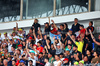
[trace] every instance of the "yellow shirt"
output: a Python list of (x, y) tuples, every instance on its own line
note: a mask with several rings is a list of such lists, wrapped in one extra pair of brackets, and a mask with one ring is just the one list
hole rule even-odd
[(81, 42), (75, 42), (76, 46), (77, 44), (78, 49), (77, 50), (82, 53), (84, 42), (80, 41)]

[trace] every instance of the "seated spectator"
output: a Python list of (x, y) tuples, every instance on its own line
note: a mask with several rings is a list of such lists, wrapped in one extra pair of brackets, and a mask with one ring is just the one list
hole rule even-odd
[(45, 64), (46, 62), (45, 66), (51, 66), (50, 62), (49, 64), (49, 60), (50, 59), (46, 58), (44, 60)]
[(61, 66), (62, 65), (62, 61), (61, 63), (59, 55), (55, 55), (55, 60), (57, 60), (53, 62), (53, 66)]
[(95, 51), (93, 55), (94, 55), (94, 57), (91, 61), (91, 63), (100, 63), (100, 58), (98, 57), (98, 53)]

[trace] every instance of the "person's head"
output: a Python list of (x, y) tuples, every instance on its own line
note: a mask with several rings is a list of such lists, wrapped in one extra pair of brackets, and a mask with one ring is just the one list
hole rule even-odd
[(80, 35), (81, 40), (84, 39), (85, 35), (86, 34), (82, 33)]
[(8, 49), (6, 48), (4, 48), (4, 53), (8, 52)]
[(22, 50), (22, 44), (19, 44), (18, 47), (18, 49)]
[(46, 54), (46, 49), (43, 49), (43, 52), (41, 53)]
[(20, 55), (21, 54), (21, 50), (19, 49), (17, 49), (17, 54)]
[(70, 52), (70, 51), (67, 47), (67, 49), (65, 49), (67, 56)]
[(45, 28), (48, 28), (49, 27), (49, 23), (47, 21), (45, 24)]
[(38, 19), (36, 19), (35, 18), (34, 23), (38, 23)]
[(84, 26), (82, 25), (80, 25), (79, 29), (80, 27), (80, 30), (84, 29)]
[(8, 62), (7, 59), (4, 59), (3, 62), (4, 66), (7, 66)]
[(49, 60), (50, 59), (46, 57), (44, 60), (44, 61), (46, 64)]
[(20, 60), (20, 65), (24, 65), (25, 63), (25, 61), (24, 60)]
[(72, 33), (72, 29), (69, 29), (68, 33), (69, 32), (71, 35)]
[(7, 37), (7, 32), (5, 32), (4, 35), (4, 37)]
[(18, 28), (18, 32), (21, 34), (23, 31), (24, 30), (20, 28), (19, 30)]
[(77, 46), (75, 44), (73, 47), (73, 51), (76, 51), (77, 50)]
[(8, 56), (7, 60), (10, 61), (11, 61), (11, 56)]
[(29, 60), (29, 65), (33, 65), (33, 61), (31, 60)]
[(83, 60), (85, 61), (83, 62), (87, 62), (88, 60), (88, 56), (85, 56)]
[(80, 64), (77, 62), (78, 61), (74, 62), (74, 66), (78, 66)]
[(87, 55), (91, 55), (91, 53), (88, 49), (86, 52)]
[(31, 37), (30, 37), (28, 39), (30, 43), (33, 38)]
[(68, 28), (68, 27), (67, 23), (62, 24), (64, 25), (64, 28)]
[(13, 66), (16, 65), (16, 60), (12, 60), (12, 64)]
[(72, 41), (70, 40), (68, 40), (68, 44), (72, 44)]
[(60, 55), (60, 58), (64, 58), (62, 57), (64, 56), (62, 52)]
[(55, 60), (59, 60), (60, 59), (59, 55), (55, 55)]
[(40, 41), (38, 41), (37, 44), (38, 47), (42, 45), (42, 42)]
[(14, 32), (16, 29), (16, 27), (14, 27), (13, 30)]
[(93, 56), (98, 56), (98, 52), (94, 51)]
[(93, 21), (90, 21), (89, 24), (89, 26), (92, 26), (93, 25)]
[(57, 44), (57, 49), (60, 49), (60, 43)]
[(30, 28), (29, 33), (32, 33), (34, 31), (31, 29)]
[(41, 51), (39, 54), (40, 58), (42, 58), (43, 57), (43, 53)]
[(52, 54), (50, 53), (48, 53), (48, 58), (51, 58), (52, 56)]
[(74, 20), (75, 23), (78, 23), (78, 19), (76, 17)]
[(35, 55), (35, 51), (31, 50), (30, 49), (30, 53), (33, 57)]
[(68, 49), (70, 49), (71, 51), (72, 45), (73, 44), (68, 44)]
[(47, 35), (45, 35), (43, 36), (45, 40), (47, 39)]
[(37, 38), (40, 39), (40, 35), (38, 33)]
[(52, 22), (51, 27), (54, 28), (54, 24)]
[(16, 32), (12, 32), (12, 35), (15, 36), (16, 34)]
[(61, 31), (62, 30), (64, 29), (64, 25), (62, 23), (60, 26)]

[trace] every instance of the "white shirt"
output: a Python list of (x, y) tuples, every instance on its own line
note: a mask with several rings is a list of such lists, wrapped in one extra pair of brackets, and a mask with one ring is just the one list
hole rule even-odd
[[(53, 64), (54, 66), (58, 66), (59, 63), (62, 63), (60, 60), (58, 61), (54, 61)], [(61, 64), (61, 66), (62, 66), (62, 65)]]
[(35, 44), (37, 45), (37, 43), (39, 40), (43, 40), (41, 39), (37, 39), (38, 38), (36, 38), (35, 42), (36, 40)]
[[(28, 60), (32, 60), (33, 62), (33, 66), (36, 66), (36, 61), (35, 56), (33, 60), (31, 57), (28, 57)], [(29, 62), (28, 61), (28, 66), (29, 66)]]
[(12, 46), (9, 42), (8, 44), (8, 52), (12, 52), (11, 48)]
[(52, 65), (48, 62), (44, 65), (46, 66), (50, 66)]

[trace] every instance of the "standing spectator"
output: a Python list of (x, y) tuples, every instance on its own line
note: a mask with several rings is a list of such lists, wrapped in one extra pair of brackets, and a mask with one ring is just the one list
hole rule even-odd
[(69, 30), (67, 23), (62, 24), (64, 25), (64, 28), (65, 32), (68, 32)]
[(37, 36), (37, 34), (38, 29), (40, 29), (40, 24), (38, 23), (38, 19), (35, 19), (33, 24), (31, 28), (32, 30), (35, 29), (35, 32)]
[(98, 52), (95, 51), (93, 55), (94, 55), (94, 57), (91, 61), (91, 63), (100, 63), (100, 58), (98, 56)]
[(80, 24), (78, 23), (78, 19), (76, 17), (74, 20), (74, 24), (73, 24), (71, 29), (73, 30), (73, 34), (74, 33), (80, 30), (80, 28), (79, 30)]

